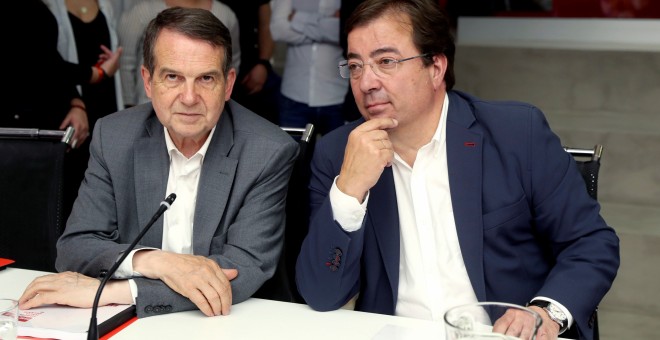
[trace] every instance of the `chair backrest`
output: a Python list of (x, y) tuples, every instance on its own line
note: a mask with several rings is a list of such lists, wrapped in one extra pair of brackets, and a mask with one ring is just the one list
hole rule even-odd
[(0, 257), (16, 260), (13, 266), (26, 269), (49, 271), (55, 271), (56, 243), (64, 228), (65, 218), (62, 214), (63, 175), (64, 157), (73, 133), (73, 127), (64, 131), (12, 128), (0, 128)]
[(573, 156), (585, 182), (588, 192), (592, 198), (597, 199), (598, 189), (598, 178), (601, 161), (603, 146), (597, 143), (592, 149), (582, 148), (564, 147), (565, 151), (569, 153)]
[(295, 283), (295, 263), (303, 241), (308, 229), (308, 191), (307, 187), (310, 174), (310, 163), (313, 152), (316, 137), (313, 124), (307, 124), (305, 128), (280, 127), (298, 141), (300, 149), (289, 183), (286, 207), (286, 224), (284, 240), (284, 248), (274, 276), (264, 284), (254, 296), (256, 297), (282, 301), (304, 303), (303, 298), (299, 295)]
[[(573, 156), (576, 162), (578, 168), (585, 182), (587, 191), (592, 198), (597, 200), (598, 192), (598, 180), (599, 172), (603, 150), (603, 145), (597, 144), (592, 148), (576, 148), (564, 146), (564, 150)], [(599, 340), (599, 330), (597, 313), (595, 312), (592, 317), (593, 319), (593, 340)], [(579, 339), (575, 326), (564, 333), (562, 335), (563, 338), (572, 339)]]

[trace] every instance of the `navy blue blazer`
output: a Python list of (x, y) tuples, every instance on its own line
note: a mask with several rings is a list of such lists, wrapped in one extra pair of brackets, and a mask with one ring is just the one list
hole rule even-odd
[[(619, 238), (599, 214), (600, 205), (589, 196), (572, 156), (564, 151), (559, 139), (551, 130), (543, 114), (538, 108), (525, 103), (485, 101), (457, 91), (448, 91), (449, 104), (446, 131), (449, 181), (459, 243), (472, 287), (479, 301), (501, 301), (524, 305), (535, 296), (550, 297), (567, 307), (574, 318), (582, 337), (589, 339), (592, 335), (590, 319), (615, 278), (619, 263)], [(313, 309), (325, 311), (340, 308), (359, 292), (355, 310), (394, 315), (397, 298), (399, 271), (399, 221), (394, 183), (391, 168), (386, 168), (376, 185), (371, 190), (363, 227), (356, 232), (346, 233), (333, 218), (328, 195), (334, 179), (339, 174), (349, 132), (364, 121), (360, 119), (325, 135), (317, 144), (311, 165), (310, 196), (310, 227), (297, 261), (296, 280), (300, 294)]]

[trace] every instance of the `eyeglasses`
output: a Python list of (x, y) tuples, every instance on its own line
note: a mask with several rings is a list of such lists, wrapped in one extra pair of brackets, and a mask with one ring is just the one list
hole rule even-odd
[(349, 79), (347, 78), (356, 79), (360, 78), (363, 73), (364, 67), (365, 65), (369, 65), (377, 76), (384, 78), (386, 78), (394, 74), (397, 70), (399, 63), (418, 58), (430, 56), (430, 52), (425, 54), (423, 54), (401, 59), (396, 59), (389, 57), (382, 58), (370, 63), (365, 63), (362, 61), (357, 59), (340, 61), (338, 66), (340, 75), (342, 78)]

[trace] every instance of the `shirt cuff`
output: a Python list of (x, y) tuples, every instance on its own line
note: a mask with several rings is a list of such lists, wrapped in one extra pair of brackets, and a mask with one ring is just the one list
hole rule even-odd
[(541, 296), (538, 296), (534, 298), (529, 301), (538, 300), (547, 301), (554, 304), (555, 305), (567, 316), (567, 322), (568, 326), (566, 329), (570, 328), (572, 326), (573, 322), (573, 318), (571, 314), (566, 307), (565, 307), (560, 303), (550, 298)]
[(119, 279), (126, 279), (137, 276), (142, 276), (140, 273), (134, 272), (132, 264), (132, 259), (134, 255), (137, 251), (144, 250), (153, 250), (157, 248), (146, 247), (148, 248), (133, 249), (120, 265), (117, 269), (112, 278)]
[(366, 209), (369, 197), (369, 193), (368, 191), (364, 201), (361, 205), (356, 198), (345, 194), (339, 190), (336, 184), (338, 175), (334, 180), (329, 195), (334, 220), (347, 232), (353, 232), (359, 230), (361, 227), (366, 213)]
[(133, 279), (129, 279), (128, 281), (132, 297), (133, 305), (136, 305), (136, 301), (138, 294), (138, 290), (137, 285)]

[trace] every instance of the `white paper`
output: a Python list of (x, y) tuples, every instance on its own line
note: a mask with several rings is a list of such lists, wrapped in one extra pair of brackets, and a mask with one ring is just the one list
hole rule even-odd
[[(47, 305), (39, 307), (20, 311), (19, 316), (19, 321), (18, 336), (27, 336), (41, 338), (47, 338), (69, 340), (86, 339), (91, 317), (91, 308), (80, 308), (58, 305)], [(105, 306), (99, 307), (97, 311), (97, 323), (101, 324), (115, 315), (132, 306), (130, 305), (118, 305), (114, 304)]]

